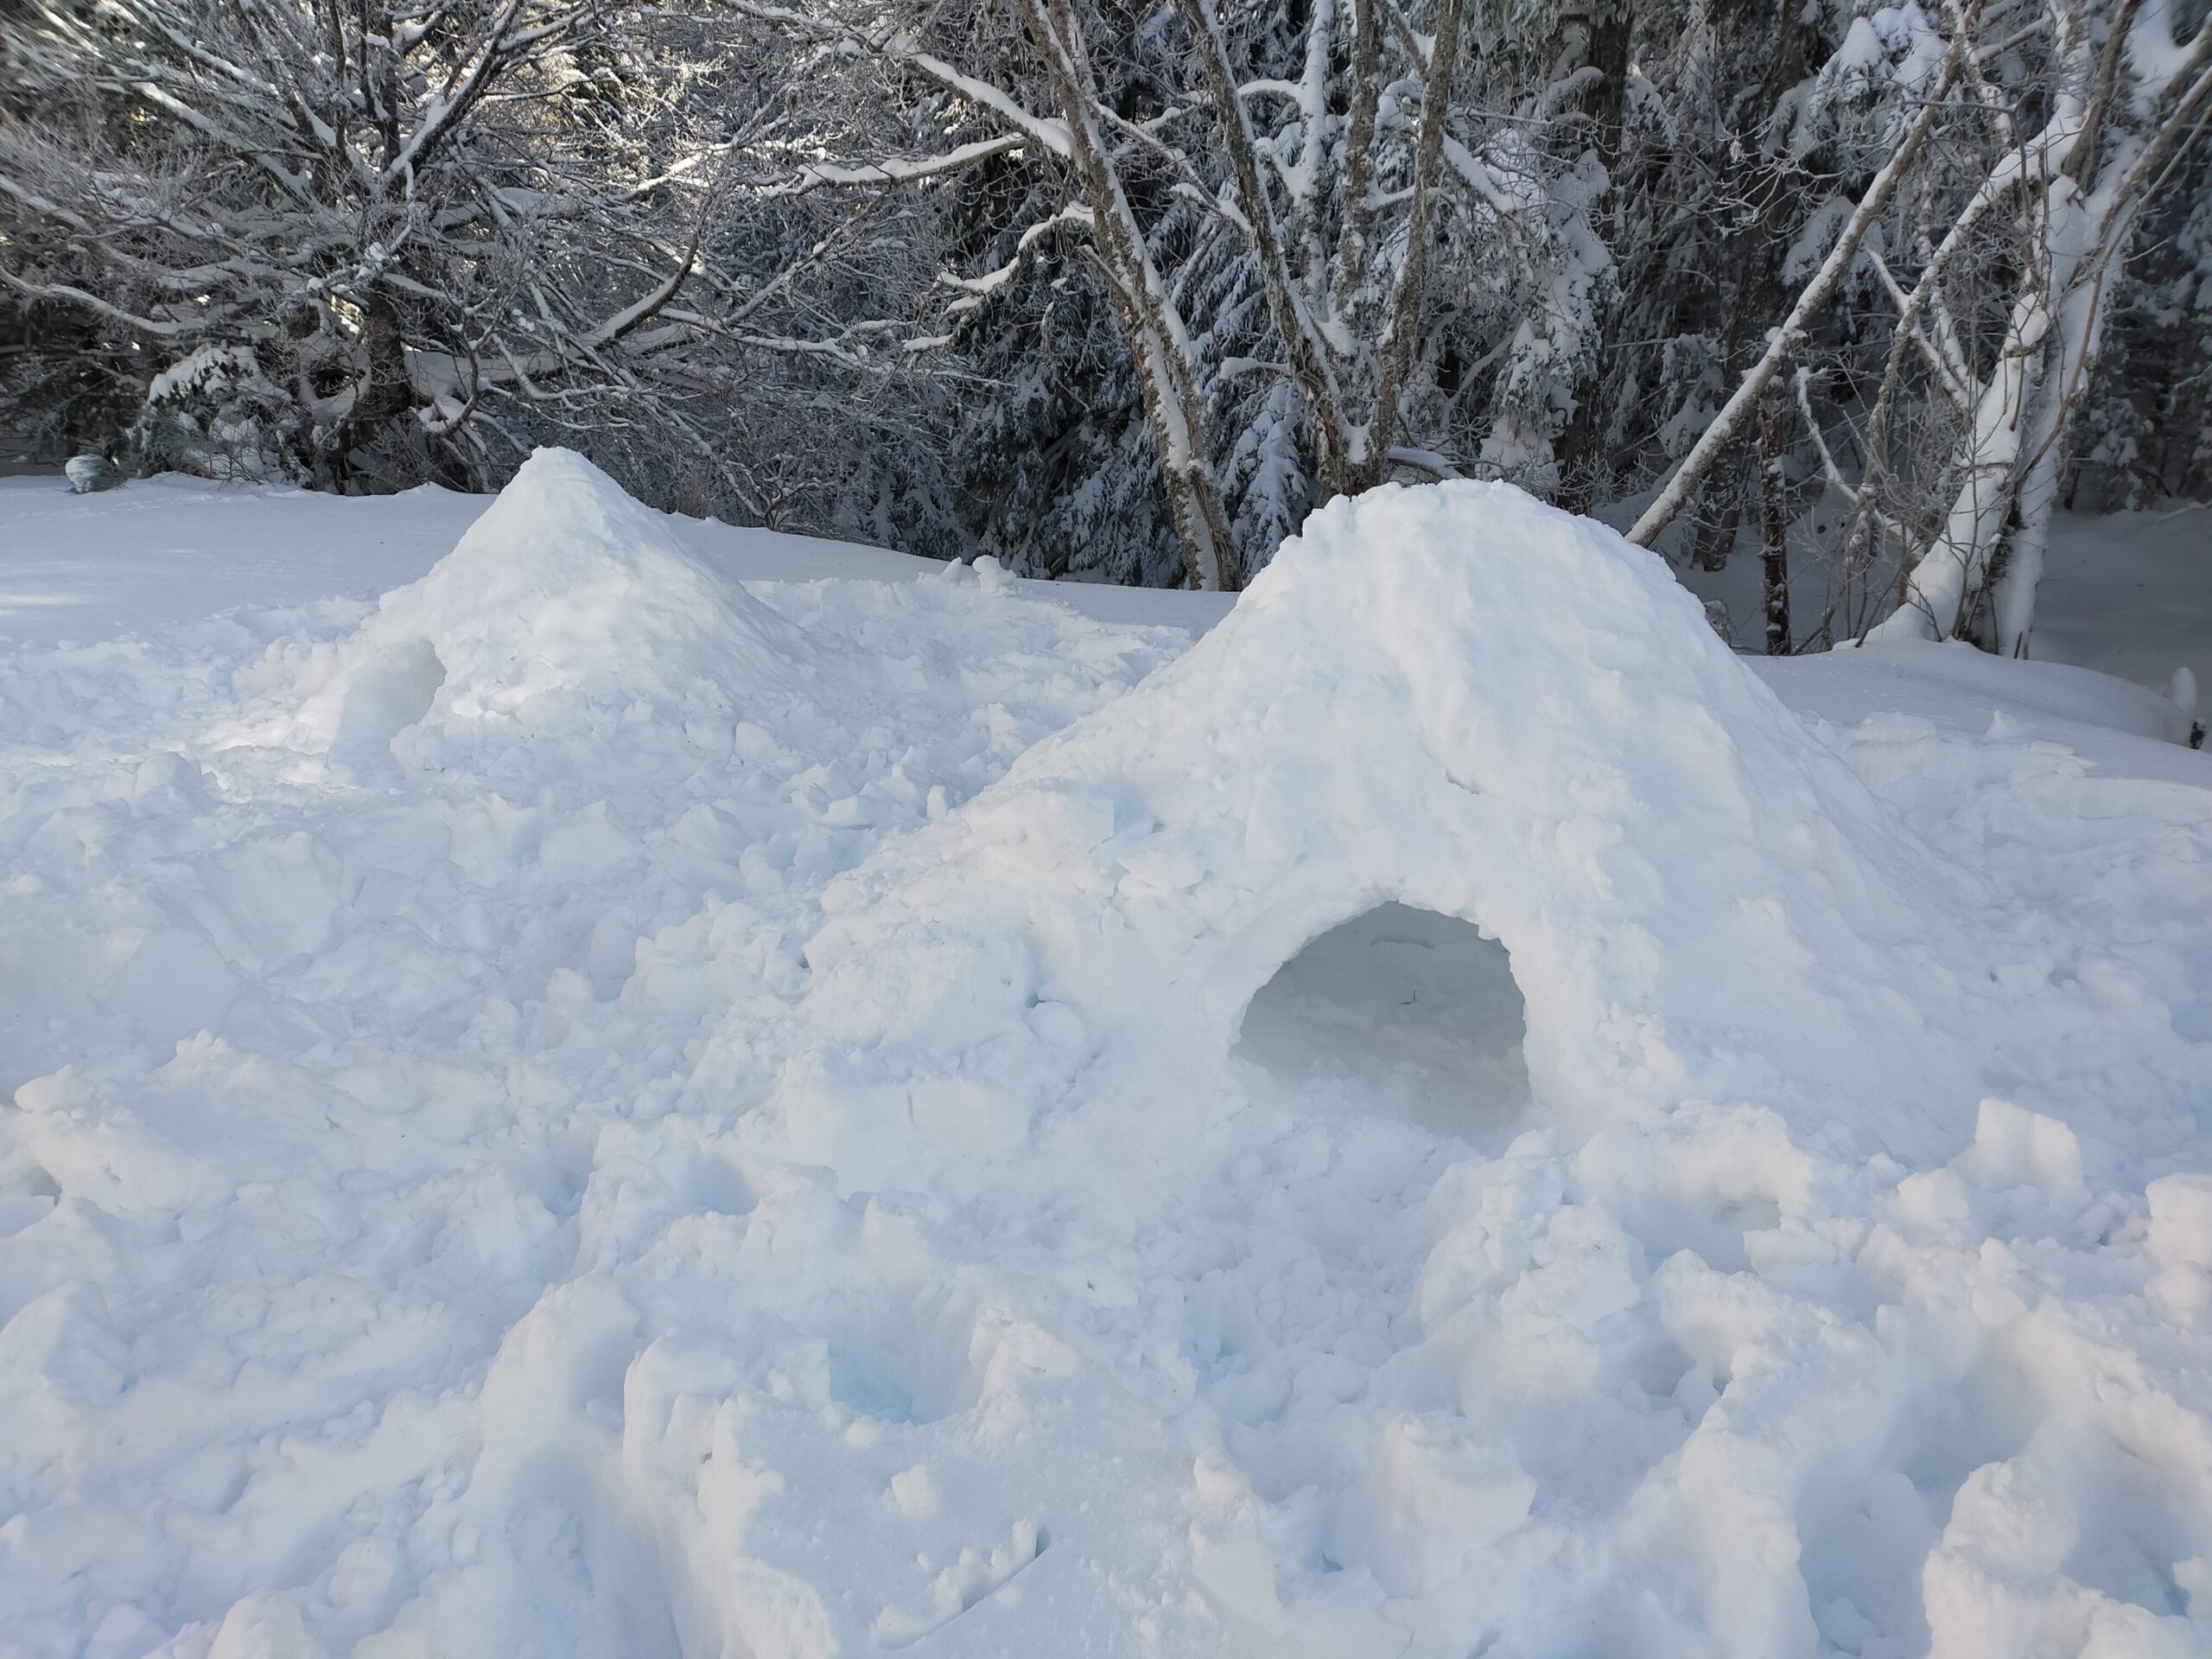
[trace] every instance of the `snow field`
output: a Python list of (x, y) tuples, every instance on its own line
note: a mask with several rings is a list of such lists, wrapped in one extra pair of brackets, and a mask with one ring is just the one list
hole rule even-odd
[[(378, 605), (251, 616), (0, 664), (0, 1651), (110, 1656), (922, 1653), (2157, 1656), (2212, 1643), (2212, 774), (2150, 734), (1893, 712), (1807, 722), (1726, 652), (1656, 562), (1503, 488), (1388, 491), (1330, 510), (1203, 641), (1039, 603), (988, 569), (923, 582), (738, 584), (575, 457), (543, 451), (430, 575)], [(1859, 655), (1941, 675), (1936, 650)]]

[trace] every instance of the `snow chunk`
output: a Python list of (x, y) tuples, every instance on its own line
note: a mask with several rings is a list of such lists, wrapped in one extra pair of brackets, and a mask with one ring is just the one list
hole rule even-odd
[(2150, 1183), (2145, 1191), (2149, 1214), (2146, 1254), (2160, 1268), (2150, 1280), (2149, 1291), (2154, 1304), (2172, 1315), (2185, 1319), (2197, 1318), (2212, 1306), (2212, 1174), (2188, 1173), (2169, 1175)]
[(2145, 1191), (2151, 1217), (2149, 1250), (2153, 1259), (2167, 1264), (2187, 1264), (2212, 1270), (2212, 1174), (2189, 1173), (2167, 1176), (2150, 1183)]
[(1994, 1097), (1981, 1102), (1973, 1146), (1955, 1162), (1960, 1173), (1992, 1191), (2032, 1185), (2060, 1199), (2083, 1196), (2082, 1161), (2079, 1143), (2072, 1130), (2058, 1121)]
[(1385, 1427), (1363, 1479), (1338, 1516), (1328, 1553), (1340, 1566), (1366, 1565), (1389, 1594), (1403, 1597), (1427, 1593), (1459, 1574), (1467, 1556), (1526, 1522), (1537, 1484), (1521, 1468), (1509, 1448), (1492, 1444), (1466, 1444), (1466, 1431), (1460, 1424), (1444, 1427), (1407, 1419)]

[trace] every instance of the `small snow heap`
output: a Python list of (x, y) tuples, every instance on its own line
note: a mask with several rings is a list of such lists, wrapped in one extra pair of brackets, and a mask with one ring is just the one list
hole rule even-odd
[(849, 1177), (873, 1186), (901, 1160), (956, 1148), (965, 1164), (1024, 1145), (1037, 1110), (1102, 1097), (1100, 1077), (1128, 1073), (1107, 1112), (1126, 1124), (1132, 1098), (1179, 1112), (1210, 1096), (1251, 996), (1309, 940), (1389, 899), (1467, 920), (1504, 942), (1528, 1008), (1527, 1058), (1539, 1105), (1554, 1119), (1583, 1126), (1693, 1101), (1755, 1103), (1904, 1154), (1970, 1134), (1980, 1090), (1972, 1070), (1975, 913), (1986, 899), (1933, 855), (1709, 631), (1697, 605), (1653, 555), (1507, 486), (1459, 483), (1342, 499), (1313, 518), (1212, 635), (1134, 692), (1025, 756), (1004, 781), (940, 826), (887, 850), (831, 897), (834, 919), (811, 946), (813, 1049), (792, 1061), (782, 1086), (785, 1121), (804, 1154), (855, 1160)]
[(603, 738), (618, 723), (632, 730), (617, 747), (656, 746), (675, 733), (722, 744), (741, 708), (788, 698), (809, 655), (798, 634), (680, 540), (672, 519), (639, 505), (588, 460), (567, 449), (539, 448), (451, 552), (420, 581), (391, 593), (341, 653), (341, 676), (313, 712), (334, 724), (333, 754), (353, 763), (379, 758), (399, 732), (426, 720), (452, 739), (497, 737), (560, 725), (564, 739)]
[(88, 452), (72, 457), (65, 465), (64, 471), (73, 494), (92, 493), (114, 486), (122, 481), (120, 470), (104, 454)]

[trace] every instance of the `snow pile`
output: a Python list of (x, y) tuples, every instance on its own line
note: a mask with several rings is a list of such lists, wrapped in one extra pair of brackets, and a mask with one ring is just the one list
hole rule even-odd
[(396, 736), (421, 721), (454, 741), (484, 727), (542, 732), (575, 763), (593, 751), (629, 760), (672, 741), (727, 753), (728, 732), (741, 709), (767, 700), (782, 708), (802, 696), (809, 654), (796, 631), (683, 547), (670, 520), (620, 494), (590, 464), (569, 451), (541, 450), (428, 576), (385, 596), (375, 616), (337, 653), (332, 684), (304, 704), (302, 741), (326, 725), (333, 756), (358, 766), (385, 760)]
[(1655, 561), (1502, 487), (1384, 492), (1330, 509), (1201, 643), (1072, 613), (982, 570), (918, 582), (741, 582), (572, 456), (543, 454), (432, 574), (367, 613), (317, 612), (0, 663), (0, 1649), (125, 1659), (308, 1655), (1039, 1653), (1490, 1656), (2161, 1656), (2212, 1643), (2211, 769), (2120, 778), (2013, 720), (1802, 721), (1722, 648)]
[[(855, 1047), (870, 1054), (895, 1121), (924, 1077), (975, 1095), (990, 1077), (1025, 1110), (1002, 1116), (1021, 1146), (1031, 1112), (1122, 1059), (1101, 1049), (1125, 1033), (1157, 1073), (1132, 1091), (1223, 1060), (1251, 995), (1304, 943), (1389, 899), (1468, 920), (1505, 943), (1529, 1009), (1528, 1058), (1547, 1121), (1586, 1128), (1635, 1109), (1747, 1097), (1902, 1154), (1956, 1143), (1981, 1062), (1959, 1033), (1986, 1025), (1987, 894), (1930, 855), (1717, 639), (1660, 563), (1503, 485), (1383, 491), (1318, 517), (1224, 626), (1109, 714), (1031, 753), (987, 801), (874, 863), (832, 906), (847, 911), (810, 949), (817, 982), (805, 1006), (822, 1044), (808, 1077)], [(918, 1123), (912, 1147), (875, 1128), (860, 1140), (877, 1162), (984, 1154)], [(848, 1103), (792, 1100), (791, 1117), (843, 1138)]]

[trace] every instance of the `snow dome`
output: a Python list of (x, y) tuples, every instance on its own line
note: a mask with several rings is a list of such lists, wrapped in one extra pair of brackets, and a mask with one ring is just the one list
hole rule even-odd
[[(1005, 1154), (1079, 1091), (1092, 1112), (1177, 1110), (1225, 1096), (1228, 1061), (1253, 998), (1313, 941), (1388, 904), (1459, 921), (1503, 944), (1526, 1010), (1525, 1065), (1540, 1119), (1581, 1129), (1688, 1101), (1751, 1103), (1906, 1154), (1966, 1139), (1977, 1096), (1972, 1055), (1931, 1035), (1972, 1017), (1974, 883), (1934, 855), (1729, 652), (1656, 557), (1504, 485), (1456, 483), (1342, 499), (1313, 518), (1222, 624), (1179, 662), (1022, 759), (1005, 779), (947, 821), (887, 850), (833, 893), (832, 920), (809, 949), (816, 981), (803, 1009), (811, 1043), (788, 1067), (779, 1091), (791, 1134), (877, 1147), (887, 1160)], [(882, 1134), (851, 1136), (854, 1116), (880, 1117)]]

